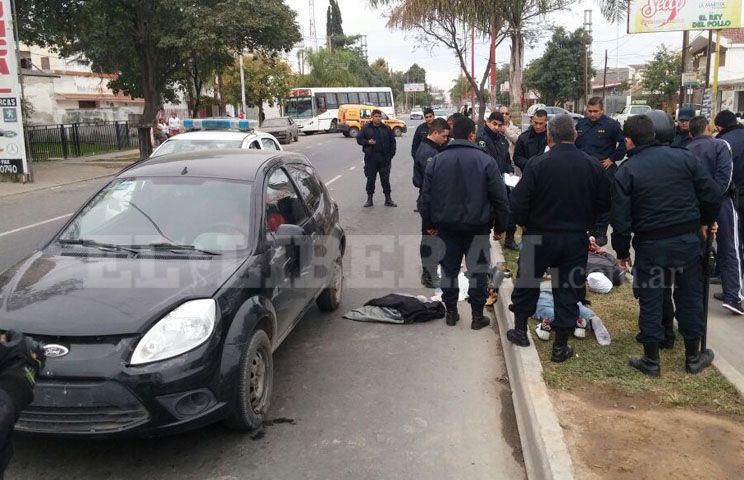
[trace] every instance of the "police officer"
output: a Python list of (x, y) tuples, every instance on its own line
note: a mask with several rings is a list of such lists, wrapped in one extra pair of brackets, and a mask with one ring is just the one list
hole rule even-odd
[(393, 207), (398, 207), (391, 197), (390, 175), (391, 167), (391, 162), (396, 152), (396, 138), (390, 127), (382, 123), (382, 112), (378, 109), (373, 109), (371, 122), (366, 123), (356, 138), (358, 144), (363, 147), (364, 156), (364, 172), (367, 180), (366, 189), (368, 197), (364, 207), (372, 207), (377, 175), (379, 174), (381, 183), (386, 200), (384, 206)]
[(547, 145), (547, 129), (548, 117), (547, 112), (543, 109), (538, 109), (530, 119), (532, 124), (528, 130), (520, 134), (517, 140), (514, 151), (514, 164), (524, 172), (527, 161), (531, 158), (544, 153)]
[[(744, 214), (744, 126), (738, 123), (735, 113), (728, 110), (723, 110), (717, 114), (714, 120), (715, 127), (718, 131), (717, 138), (724, 140), (728, 143), (732, 151), (733, 167), (732, 183), (737, 192), (737, 210), (740, 217)], [(744, 234), (744, 222), (740, 222), (740, 239)]]
[(552, 362), (562, 362), (573, 356), (573, 350), (567, 343), (579, 317), (580, 292), (586, 281), (587, 254), (589, 243), (587, 232), (594, 224), (598, 215), (610, 209), (609, 179), (598, 162), (575, 146), (576, 132), (573, 120), (569, 115), (558, 115), (548, 123), (548, 144), (551, 150), (531, 159), (511, 197), (512, 210), (517, 224), (523, 227), (523, 244), (520, 255), (516, 284), (510, 309), (515, 315), (515, 328), (507, 332), (507, 339), (518, 346), (528, 346), (527, 321), (535, 312), (540, 293), (539, 285), (546, 270), (550, 267), (555, 305), (555, 319), (552, 325), (556, 332), (551, 358)]
[(708, 173), (702, 163), (689, 150), (656, 145), (653, 123), (648, 116), (640, 115), (628, 118), (623, 128), (629, 159), (617, 170), (614, 181), (611, 221), (613, 227), (612, 244), (618, 256), (619, 265), (626, 270), (632, 265), (630, 258), (631, 235), (635, 252), (634, 293), (639, 301), (639, 333), (636, 338), (644, 347), (644, 356), (629, 359), (629, 365), (649, 376), (656, 377), (660, 375), (659, 347), (665, 338), (662, 323), (662, 311), (665, 279), (674, 278), (676, 315), (680, 332), (685, 340), (686, 370), (691, 373), (698, 373), (711, 364), (714, 355), (710, 350), (700, 351), (700, 343), (704, 328), (701, 266), (702, 250), (701, 233), (707, 234), (708, 225), (712, 225), (720, 207), (720, 188)]
[(715, 298), (723, 301), (723, 308), (737, 315), (744, 315), (744, 309), (742, 305), (741, 278), (742, 274), (738, 236), (739, 220), (735, 205), (735, 190), (731, 184), (733, 165), (731, 150), (727, 142), (708, 135), (708, 119), (703, 116), (697, 116), (689, 121), (689, 132), (692, 138), (686, 147), (700, 159), (720, 189), (721, 199), (721, 207), (717, 216), (718, 231), (716, 236), (717, 250), (717, 266), (720, 273), (721, 284), (723, 290), (722, 294), (714, 294)]
[(506, 190), (501, 173), (492, 158), (474, 143), (476, 136), (475, 122), (468, 118), (460, 118), (453, 124), (452, 133), (453, 140), (429, 163), (425, 173), (421, 199), (420, 211), (424, 227), (444, 242), (445, 252), (441, 264), (443, 273), (442, 284), (442, 299), (447, 309), (446, 324), (453, 327), (459, 319), (457, 305), (459, 293), (458, 278), (463, 257), (465, 258), (470, 284), (468, 292), (472, 315), (471, 328), (475, 330), (485, 327), (490, 323), (482, 314), (487, 296), (487, 280), (490, 267), (490, 244), (489, 233), (492, 227), (498, 239), (505, 229), (509, 211)]
[[(421, 195), (426, 167), (439, 152), (449, 139), (450, 127), (444, 119), (438, 118), (433, 120), (429, 126), (429, 134), (421, 143), (415, 155), (413, 169), (413, 185), (419, 189), (419, 196), (417, 200), (417, 207), (421, 209)], [(422, 269), (421, 284), (427, 288), (438, 288), (440, 284), (437, 266), (439, 259), (435, 257), (432, 245), (436, 238), (429, 234), (429, 230), (422, 222), (422, 237), (420, 247), (420, 255), (422, 263)]]
[(29, 339), (19, 332), (9, 331), (0, 336), (0, 477), (1, 479), (11, 459), (13, 452), (11, 437), (14, 426), (20, 414), (33, 400), (33, 390), (36, 379), (44, 363), (44, 355), (39, 345)]
[[(589, 99), (586, 112), (587, 116), (579, 120), (576, 127), (579, 136), (576, 141), (576, 147), (593, 157), (601, 163), (610, 179), (610, 183), (617, 167), (615, 163), (623, 159), (626, 151), (622, 130), (619, 123), (604, 114), (603, 101), (601, 97), (593, 97)], [(607, 244), (607, 229), (609, 221), (609, 216), (605, 214), (600, 216), (594, 229), (593, 234), (598, 245), (603, 246)]]
[(677, 122), (675, 136), (671, 144), (674, 147), (686, 147), (691, 140), (689, 125), (690, 120), (695, 116), (695, 109), (686, 107), (678, 109)]
[(424, 122), (417, 127), (413, 136), (412, 142), (412, 146), (411, 155), (415, 158), (418, 148), (421, 143), (429, 134), (429, 128), (432, 122), (435, 119), (434, 110), (428, 107), (423, 109)]

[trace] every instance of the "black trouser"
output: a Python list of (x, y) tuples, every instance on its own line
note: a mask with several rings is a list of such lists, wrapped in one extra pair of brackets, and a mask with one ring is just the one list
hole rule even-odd
[(575, 327), (579, 314), (578, 302), (582, 300), (581, 296), (586, 280), (586, 271), (588, 252), (588, 237), (585, 232), (569, 233), (523, 234), (515, 289), (512, 295), (512, 304), (510, 308), (515, 314), (529, 317), (534, 316), (540, 293), (539, 287), (546, 270), (550, 269), (555, 308), (555, 319), (552, 324), (557, 329), (571, 329)]
[(391, 167), (391, 161), (381, 160), (383, 159), (370, 158), (372, 159), (365, 159), (364, 172), (367, 180), (366, 185), (366, 190), (367, 194), (372, 195), (375, 193), (376, 179), (379, 172), (381, 185), (384, 193), (387, 195), (391, 193), (390, 177)]
[(473, 310), (481, 312), (485, 304), (487, 297), (488, 274), (490, 269), (490, 239), (488, 233), (471, 233), (448, 230), (439, 230), (438, 236), (444, 242), (445, 252), (441, 261), (442, 271), (442, 299), (448, 310), (456, 309), (459, 294), (458, 279), (463, 257), (465, 257), (469, 287), (468, 291), (469, 301)]
[[(598, 215), (595, 225), (594, 232), (593, 230), (594, 235), (607, 236), (607, 232), (610, 221), (610, 211)], [(610, 168), (605, 170), (605, 172), (609, 180), (609, 184), (610, 194), (614, 183), (614, 175), (617, 169), (616, 165), (612, 165)]]
[(441, 249), (439, 244), (439, 240), (437, 236), (433, 236), (429, 234), (423, 224), (423, 220), (422, 219), (420, 251), (420, 256), (422, 264), (422, 268), (429, 276), (429, 278), (434, 279), (438, 278), (438, 271), (437, 267), (441, 256)]
[(674, 303), (680, 333), (685, 339), (692, 340), (698, 339), (702, 336), (704, 325), (702, 299), (703, 280), (701, 266), (702, 245), (699, 235), (690, 233), (666, 239), (643, 241), (635, 241), (634, 294), (639, 301), (639, 333), (636, 340), (641, 343), (659, 343), (665, 340), (663, 321), (669, 321), (669, 303), (664, 301), (664, 297), (670, 289), (670, 278), (674, 288)]
[(675, 309), (673, 299), (674, 277), (671, 272), (665, 272), (664, 281), (665, 286), (663, 295), (662, 316), (662, 324), (665, 334), (665, 340), (670, 341), (674, 336), (673, 328), (675, 313)]
[[(505, 233), (508, 235), (513, 236), (516, 231), (516, 224), (513, 216), (510, 212), (508, 216), (508, 221)], [(511, 195), (514, 188), (507, 187), (507, 195), (510, 202), (511, 200)]]

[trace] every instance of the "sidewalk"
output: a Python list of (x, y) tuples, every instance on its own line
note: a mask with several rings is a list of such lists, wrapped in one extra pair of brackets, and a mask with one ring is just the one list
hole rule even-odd
[(709, 300), (708, 325), (708, 345), (715, 353), (714, 363), (719, 370), (735, 386), (742, 396), (744, 396), (744, 317), (732, 314), (721, 307), (721, 302), (713, 298), (713, 292), (720, 292), (721, 287), (712, 285)]
[(125, 167), (138, 160), (139, 150), (128, 150), (118, 152), (64, 160), (37, 162), (31, 164), (34, 182), (28, 183), (0, 182), (0, 198), (19, 194), (48, 189), (59, 186), (112, 176)]

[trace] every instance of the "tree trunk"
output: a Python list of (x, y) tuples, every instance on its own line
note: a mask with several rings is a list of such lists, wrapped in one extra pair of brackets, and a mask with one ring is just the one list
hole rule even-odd
[(512, 110), (521, 112), (523, 107), (522, 102), (523, 93), (522, 89), (524, 50), (524, 37), (521, 30), (517, 29), (510, 34), (511, 43), (510, 54), (509, 84), (510, 100)]

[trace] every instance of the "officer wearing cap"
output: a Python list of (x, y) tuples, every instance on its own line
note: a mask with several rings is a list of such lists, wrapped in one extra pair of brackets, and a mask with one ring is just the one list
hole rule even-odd
[(510, 309), (515, 315), (515, 328), (507, 332), (508, 341), (520, 346), (528, 346), (527, 321), (535, 313), (540, 293), (539, 285), (546, 270), (550, 267), (555, 303), (555, 319), (551, 326), (557, 331), (551, 357), (552, 362), (561, 363), (573, 356), (573, 350), (567, 343), (579, 317), (578, 303), (586, 281), (587, 252), (589, 245), (587, 230), (593, 226), (598, 215), (609, 210), (610, 204), (609, 180), (598, 161), (575, 147), (576, 132), (573, 120), (569, 115), (557, 115), (548, 124), (548, 144), (551, 150), (531, 159), (511, 197), (512, 211), (517, 224), (523, 227), (523, 244), (520, 255), (516, 284)]
[(412, 146), (411, 155), (415, 158), (419, 147), (422, 142), (429, 134), (429, 128), (435, 118), (435, 115), (433, 109), (429, 107), (423, 109), (424, 122), (417, 127), (413, 136), (412, 142)]
[(660, 373), (659, 347), (665, 339), (662, 323), (664, 290), (668, 286), (666, 280), (671, 277), (675, 287), (674, 296), (679, 330), (685, 341), (685, 364), (687, 372), (698, 373), (711, 364), (714, 355), (711, 350), (700, 351), (700, 343), (704, 330), (703, 306), (702, 249), (701, 234), (707, 235), (707, 225), (713, 224), (720, 207), (720, 188), (690, 150), (657, 145), (653, 121), (647, 115), (637, 115), (626, 120), (623, 130), (629, 158), (617, 171), (614, 178), (611, 224), (613, 228), (612, 241), (621, 268), (628, 269), (633, 265), (630, 258), (631, 238), (635, 253), (634, 282), (634, 293), (639, 302), (639, 333), (636, 338), (644, 346), (644, 356), (628, 360), (630, 366), (651, 377), (658, 377)]
[(690, 120), (695, 116), (695, 110), (692, 108), (687, 107), (683, 108), (680, 108), (678, 112), (676, 129), (674, 138), (671, 144), (674, 147), (686, 147), (691, 140), (689, 125)]
[[(626, 151), (622, 129), (619, 123), (604, 114), (603, 101), (601, 97), (591, 97), (588, 102), (586, 111), (587, 115), (578, 122), (576, 126), (578, 137), (575, 145), (581, 150), (593, 157), (600, 162), (608, 176), (611, 184), (614, 174), (617, 168), (616, 163), (624, 158)], [(607, 244), (607, 229), (609, 222), (609, 215), (601, 215), (598, 220), (592, 232), (598, 245), (603, 246)]]

